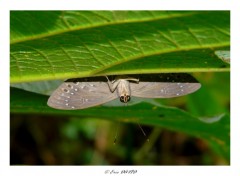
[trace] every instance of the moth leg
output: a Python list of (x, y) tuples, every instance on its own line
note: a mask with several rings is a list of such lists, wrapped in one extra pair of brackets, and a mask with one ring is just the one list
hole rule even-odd
[(130, 77), (125, 80), (132, 81), (138, 83), (139, 83), (139, 79), (134, 78)]
[(116, 80), (121, 79), (129, 81), (133, 81), (134, 82), (139, 83), (139, 79), (132, 77), (130, 77), (122, 75), (123, 76), (118, 76), (117, 75)]
[(115, 80), (111, 82), (108, 78), (109, 77), (105, 76), (107, 78), (108, 82), (107, 81), (110, 91), (113, 92), (115, 91), (117, 87), (120, 82), (120, 80)]

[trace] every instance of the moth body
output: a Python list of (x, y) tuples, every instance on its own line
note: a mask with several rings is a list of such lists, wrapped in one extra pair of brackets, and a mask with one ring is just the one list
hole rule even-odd
[(138, 79), (129, 77), (118, 77), (112, 82), (111, 83), (109, 79), (108, 78), (109, 77), (106, 77), (108, 81), (108, 84), (111, 92), (114, 92), (116, 88), (117, 90), (118, 97), (119, 97), (121, 102), (126, 103), (130, 101), (131, 93), (130, 82), (128, 81), (134, 81), (132, 82), (138, 83), (139, 81)]

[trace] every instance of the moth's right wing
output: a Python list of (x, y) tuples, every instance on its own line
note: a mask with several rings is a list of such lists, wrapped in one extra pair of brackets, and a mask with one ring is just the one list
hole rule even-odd
[(139, 83), (131, 83), (131, 96), (146, 98), (169, 98), (181, 96), (189, 94), (194, 92), (200, 88), (201, 84), (194, 78), (191, 75), (183, 73), (177, 73), (175, 74), (153, 74), (148, 76), (148, 78), (145, 74), (141, 79), (141, 75), (139, 78)]
[[(81, 80), (75, 79), (76, 80), (71, 79), (73, 80), (68, 80), (58, 87), (52, 94), (48, 100), (47, 104), (51, 107), (56, 109), (69, 110), (83, 109), (102, 104), (110, 101), (117, 98), (118, 97), (116, 91), (112, 93), (109, 88), (107, 82), (102, 81), (98, 82), (90, 82), (86, 79), (79, 79)], [(88, 81), (83, 81), (86, 80)]]

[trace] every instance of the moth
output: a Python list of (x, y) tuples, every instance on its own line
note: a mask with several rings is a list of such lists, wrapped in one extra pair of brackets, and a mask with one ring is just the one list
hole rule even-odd
[(55, 90), (52, 94), (48, 100), (47, 105), (55, 109), (70, 110), (83, 109), (103, 104), (110, 101), (119, 98), (120, 102), (126, 103), (130, 101), (131, 97), (154, 98), (168, 98), (177, 97), (189, 94), (194, 92), (198, 90), (202, 85), (194, 78), (191, 75), (183, 73), (173, 73), (169, 74), (152, 74), (121, 76), (116, 76), (114, 80), (110, 81), (108, 77), (94, 77), (84, 78), (68, 79)]

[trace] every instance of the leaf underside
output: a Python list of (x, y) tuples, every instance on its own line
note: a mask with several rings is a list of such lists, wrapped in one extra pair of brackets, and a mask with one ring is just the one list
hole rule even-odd
[(153, 11), (95, 11), (79, 11), (75, 12), (69, 11), (62, 12), (56, 11), (37, 12), (25, 11), (27, 12), (11, 11), (11, 41), (10, 64), (10, 79), (12, 83), (43, 80), (62, 79), (78, 77), (86, 77), (98, 75), (121, 74), (131, 74), (173, 72), (219, 71), (229, 71), (229, 65), (216, 57), (215, 50), (229, 50), (230, 44), (230, 15), (228, 11), (218, 11), (214, 12), (202, 11), (175, 12)]

